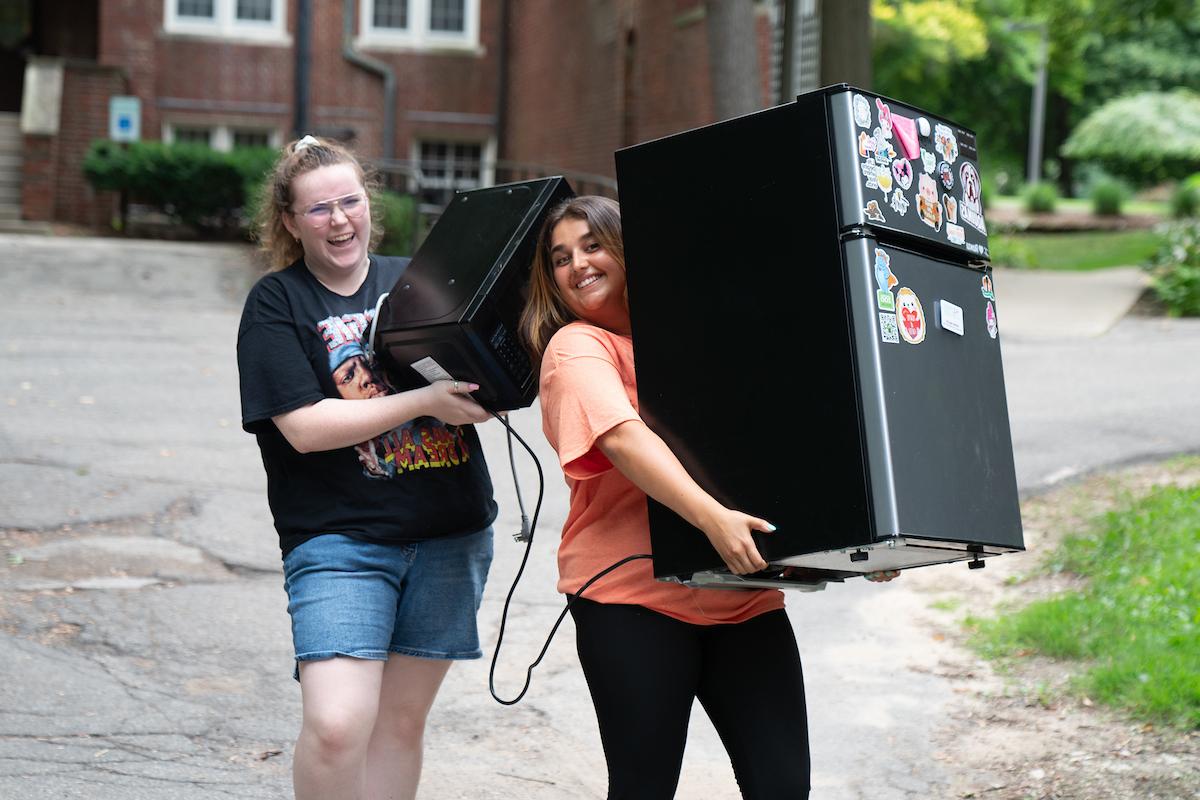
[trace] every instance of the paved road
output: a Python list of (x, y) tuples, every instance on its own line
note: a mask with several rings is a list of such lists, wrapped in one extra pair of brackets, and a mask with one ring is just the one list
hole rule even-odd
[[(290, 746), (298, 725), (299, 692), (290, 675), (290, 647), (276, 543), (265, 505), (263, 473), (252, 438), (240, 432), (233, 348), (240, 300), (254, 275), (243, 247), (0, 235), (0, 547), (7, 558), (0, 564), (0, 798), (280, 798), (289, 796)], [(932, 667), (949, 649), (910, 620), (923, 599), (900, 581), (884, 587), (855, 583), (788, 599), (806, 667), (817, 799), (840, 800), (937, 797), (947, 775), (928, 745), (954, 695)], [(1200, 385), (1200, 322), (1128, 318), (1098, 337), (1005, 321), (1005, 276), (996, 276), (1019, 481), (1025, 493), (1106, 465), (1200, 449), (1200, 420), (1194, 412)], [(567, 623), (521, 705), (503, 708), (487, 697), (487, 661), (455, 666), (433, 714), (423, 796), (434, 798), (600, 798), (604, 792), (603, 758)], [(497, 679), (502, 694), (513, 696), (561, 605), (553, 590), (553, 551), (566, 504), (565, 490), (533, 409), (512, 415), (547, 467), (548, 483), (540, 536), (514, 604)], [(481, 617), (488, 651), (495, 640), (500, 608), (522, 552), (506, 535), (518, 526), (502, 433), (492, 422), (481, 430), (502, 506), (497, 554)], [(697, 713), (678, 797), (711, 800), (737, 796), (732, 776), (711, 726)], [(1076, 302), (1087, 289), (1079, 283), (1058, 299), (1014, 275), (1012, 299), (1032, 320)], [(528, 461), (520, 469), (527, 499), (534, 489)]]

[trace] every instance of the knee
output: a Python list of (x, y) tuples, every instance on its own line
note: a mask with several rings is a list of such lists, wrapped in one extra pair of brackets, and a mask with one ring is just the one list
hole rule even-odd
[(419, 747), (422, 743), (426, 725), (426, 715), (417, 711), (402, 710), (382, 710), (376, 724), (375, 735), (385, 737), (394, 742), (398, 746), (406, 748)]
[(310, 711), (306, 710), (302, 727), (302, 737), (307, 737), (314, 756), (325, 762), (336, 762), (360, 756), (365, 752), (374, 723), (367, 715), (344, 709), (331, 708)]

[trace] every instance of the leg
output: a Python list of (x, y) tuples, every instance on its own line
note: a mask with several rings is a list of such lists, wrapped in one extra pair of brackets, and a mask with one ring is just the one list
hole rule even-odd
[(416, 658), (393, 653), (384, 667), (378, 715), (368, 748), (366, 773), (367, 797), (371, 800), (411, 800), (415, 798), (421, 771), (425, 722), (438, 690), (450, 666), (451, 661)]
[(669, 800), (677, 786), (698, 674), (699, 648), (695, 627), (637, 606), (601, 604), (577, 599), (572, 607), (579, 656), (596, 711), (609, 774), (609, 800)]
[(810, 770), (807, 723), (802, 670), (794, 634), (784, 610), (765, 613), (744, 623), (714, 626), (705, 630), (702, 678), (698, 695), (727, 749), (744, 799), (757, 800), (776, 798), (803, 800), (809, 796)]
[(356, 800), (364, 796), (364, 780), (368, 746), (376, 720), (384, 661), (338, 657), (324, 660), (302, 662), (299, 667), (303, 702), (303, 721), (294, 756), (293, 776), (296, 800), (319, 800), (323, 798), (338, 797)]

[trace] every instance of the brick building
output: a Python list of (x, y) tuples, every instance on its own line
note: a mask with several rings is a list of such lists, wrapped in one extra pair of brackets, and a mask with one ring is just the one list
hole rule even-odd
[[(0, 216), (104, 225), (111, 217), (114, 199), (94, 192), (81, 175), (81, 162), (91, 141), (109, 137), (110, 97), (137, 97), (141, 139), (204, 142), (217, 149), (284, 143), (298, 129), (345, 139), (429, 203), (443, 202), (452, 189), (543, 174), (568, 173), (579, 190), (613, 193), (613, 149), (712, 121), (704, 0), (14, 0), (0, 9)], [(780, 80), (781, 10), (787, 6), (818, 8), (817, 0), (760, 0), (753, 3), (760, 84), (755, 108), (774, 103)]]

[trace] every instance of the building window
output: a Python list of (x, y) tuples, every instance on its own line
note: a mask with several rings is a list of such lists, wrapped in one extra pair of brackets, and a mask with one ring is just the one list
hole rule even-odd
[(479, 46), (479, 14), (480, 0), (362, 0), (358, 45), (371, 48), (440, 49), (476, 50)]
[(419, 186), (415, 187), (422, 202), (444, 207), (450, 200), (456, 190), (476, 188), (490, 182), (489, 176), (485, 175), (484, 145), (476, 142), (420, 141), (417, 144), (417, 160), (420, 170)]
[(248, 39), (260, 42), (285, 44), (289, 41), (284, 20), (286, 0), (165, 0), (164, 28), (167, 33), (208, 36), (225, 39)]
[(373, 26), (379, 28), (408, 30), (408, 0), (375, 0), (372, 18)]
[(271, 146), (271, 131), (257, 130), (236, 129), (232, 131), (232, 149), (253, 148), (262, 148)]
[(429, 27), (431, 31), (461, 33), (465, 31), (465, 0), (430, 0), (430, 6)]
[(278, 130), (262, 128), (236, 127), (222, 124), (206, 125), (165, 123), (162, 130), (162, 141), (169, 143), (186, 143), (207, 145), (218, 151), (226, 152), (236, 149), (256, 147), (280, 147), (282, 143)]
[(173, 129), (172, 143), (181, 144), (199, 144), (207, 146), (212, 146), (212, 130), (208, 128), (192, 127), (177, 127)]

